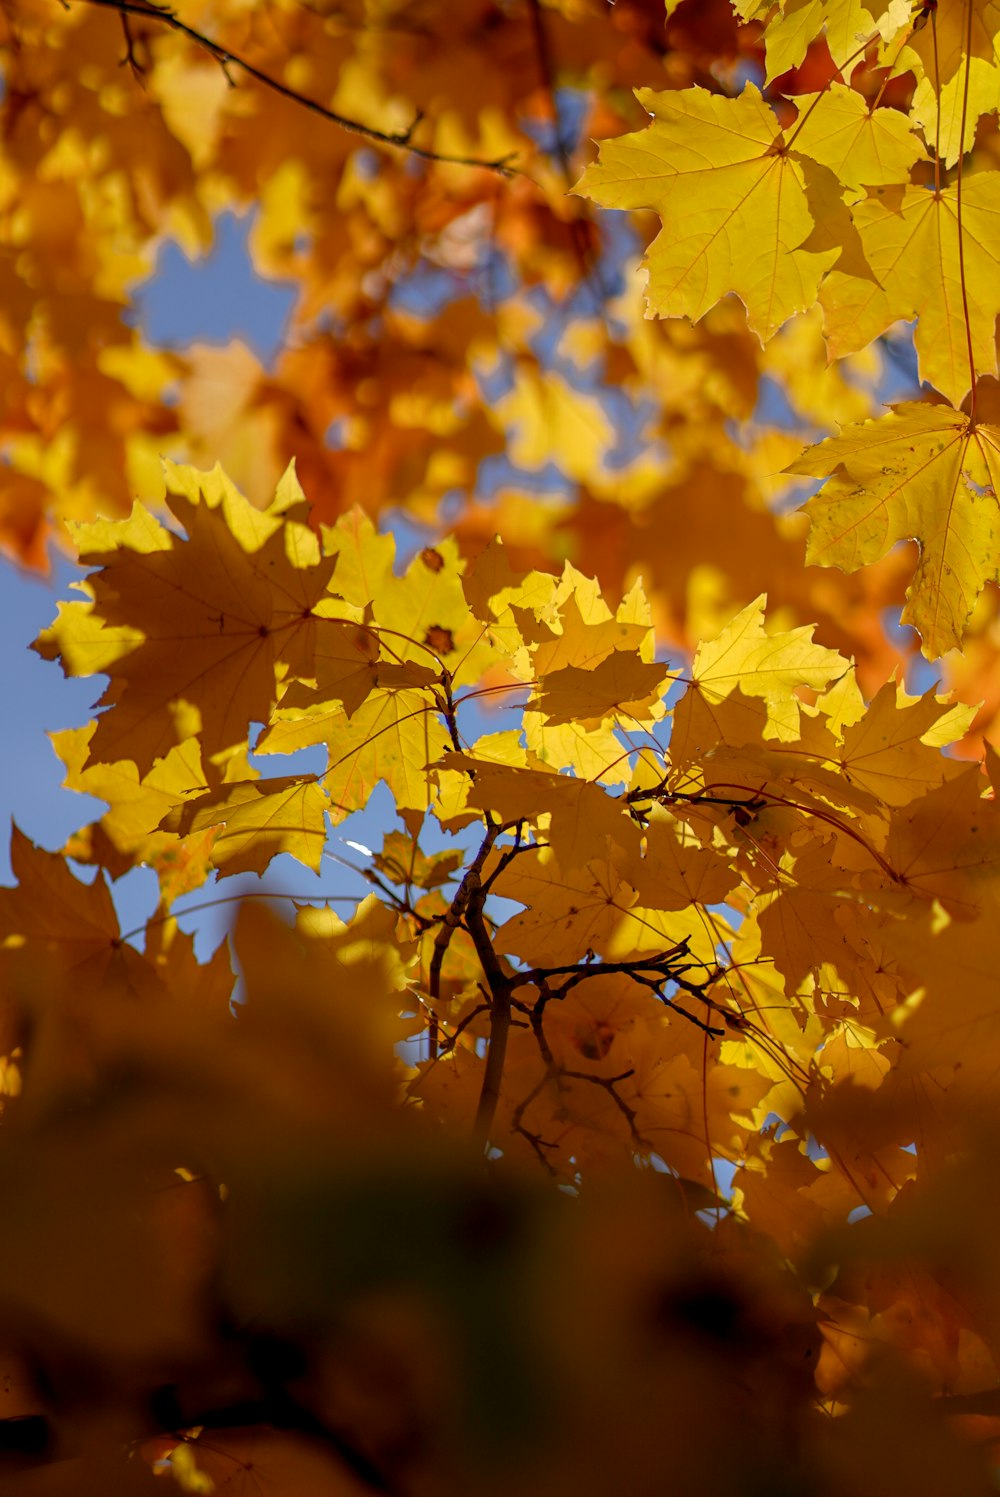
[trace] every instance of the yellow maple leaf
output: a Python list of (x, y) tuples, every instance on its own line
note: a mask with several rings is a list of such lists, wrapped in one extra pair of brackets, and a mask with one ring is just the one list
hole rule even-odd
[(872, 109), (862, 95), (845, 85), (833, 82), (824, 94), (797, 95), (794, 102), (799, 111), (800, 125), (789, 132), (794, 135), (794, 148), (829, 168), (846, 186), (859, 193), (867, 187), (905, 183), (915, 162), (923, 153), (923, 148), (904, 115), (890, 108)]
[(91, 757), (106, 762), (132, 758), (141, 774), (176, 745), (197, 731), (205, 759), (244, 743), (251, 721), (268, 721), (275, 700), (279, 673), (313, 676), (318, 608), (329, 607), (328, 590), (337, 558), (322, 557), (293, 485), (280, 488), (267, 511), (254, 510), (219, 469), (208, 475), (170, 465), (167, 472), (171, 510), (187, 531), (187, 539), (174, 535), (138, 505), (127, 522), (95, 522), (78, 529), (81, 560), (100, 569), (83, 585), (93, 602), (64, 605), (55, 624), (41, 633), (35, 647), (44, 658), (60, 657), (68, 676), (105, 671), (112, 677), (91, 744)]
[[(880, 189), (851, 210), (871, 273), (863, 277), (841, 265), (831, 271), (820, 292), (831, 356), (840, 356), (868, 345), (898, 319), (918, 319), (915, 337), (920, 375), (957, 406), (971, 386), (958, 233), (958, 190), (955, 185), (935, 193), (923, 187), (898, 186)], [(997, 247), (997, 224), (1000, 211), (1000, 176), (985, 171), (965, 180), (962, 190), (964, 276), (976, 373), (997, 374), (994, 326), (1000, 306), (1000, 251)]]
[[(967, 0), (960, 5), (937, 8), (934, 23), (912, 33), (901, 66), (910, 65), (918, 79), (909, 111), (914, 123), (922, 128), (929, 143), (936, 144), (946, 165), (951, 165), (973, 145), (980, 115), (994, 111), (1000, 103), (1000, 44), (997, 37), (1000, 15), (995, 0)], [(970, 25), (972, 47), (968, 51)], [(965, 118), (965, 133), (962, 137), (963, 114)]]
[(802, 686), (820, 692), (848, 670), (848, 663), (837, 652), (812, 643), (812, 626), (768, 634), (763, 623), (766, 598), (763, 594), (741, 611), (713, 640), (700, 642), (691, 669), (692, 688), (709, 707), (721, 703), (737, 690), (746, 697), (763, 699), (767, 707), (766, 737), (790, 741), (799, 736), (800, 704), (797, 692)]
[(862, 719), (846, 728), (839, 761), (849, 782), (870, 790), (888, 805), (904, 805), (945, 781), (963, 772), (962, 762), (942, 756), (941, 747), (961, 737), (976, 715), (976, 706), (955, 705), (939, 699), (931, 692), (914, 699), (890, 682), (877, 693)]
[(773, 890), (757, 896), (754, 905), (760, 932), (762, 954), (773, 961), (777, 971), (784, 977), (789, 996), (800, 990), (808, 975), (827, 965), (833, 966), (853, 987), (857, 985), (859, 969), (864, 965), (867, 953), (857, 945), (856, 930), (863, 917), (870, 926), (872, 919), (865, 910), (859, 917), (860, 896), (853, 888), (851, 873), (837, 867), (827, 839), (816, 836), (797, 852), (790, 875)]
[(525, 852), (500, 874), (493, 887), (496, 894), (527, 906), (524, 912), (511, 918), (499, 930), (493, 946), (497, 953), (514, 954), (538, 966), (577, 962), (588, 948), (599, 953), (606, 950), (619, 923), (636, 898), (633, 891), (615, 870), (609, 857), (563, 872), (551, 848), (542, 847)]
[(547, 673), (540, 678), (532, 704), (550, 725), (573, 722), (593, 725), (612, 717), (623, 719), (627, 725), (634, 721), (651, 721), (669, 677), (666, 666), (644, 662), (635, 654), (617, 650), (591, 669), (569, 666)]
[(1000, 1048), (996, 1012), (996, 977), (1000, 953), (998, 912), (992, 899), (979, 918), (972, 922), (951, 918), (937, 905), (886, 932), (887, 946), (907, 978), (911, 994), (893, 1013), (893, 1027), (904, 1049), (898, 1069), (903, 1076), (931, 1072), (937, 1081), (933, 1094), (939, 1098), (943, 1090), (981, 1102), (994, 1093), (1000, 1069)]
[(512, 568), (502, 539), (497, 536), (472, 560), (462, 578), (463, 590), (471, 612), (486, 628), (486, 637), (505, 654), (511, 655), (540, 636), (539, 621), (555, 617), (554, 598), (557, 591), (557, 579), (549, 573), (537, 571), (522, 573)]
[(363, 703), (379, 681), (378, 671), (379, 645), (376, 635), (366, 625), (333, 620), (323, 620), (317, 632), (314, 654), (314, 679), (307, 682), (294, 680), (282, 696), (282, 709), (306, 707), (316, 704), (341, 703), (348, 718)]
[(448, 732), (425, 695), (415, 690), (396, 691), (376, 689), (349, 720), (342, 710), (276, 719), (258, 742), (256, 753), (287, 753), (310, 744), (325, 742), (330, 746), (331, 764), (323, 783), (331, 801), (330, 813), (336, 822), (365, 805), (380, 780), (386, 782), (399, 808), (426, 812), (437, 794), (434, 772), (429, 768), (451, 744)]
[(620, 874), (630, 877), (640, 867), (641, 837), (639, 825), (629, 816), (627, 808), (594, 783), (568, 775), (552, 773), (536, 764), (529, 767), (493, 762), (480, 758), (478, 743), (473, 754), (448, 753), (441, 763), (446, 770), (465, 769), (470, 781), (463, 803), (494, 813), (504, 823), (522, 821), (541, 829), (563, 872), (579, 868), (591, 861), (609, 857)]
[(102, 871), (89, 885), (75, 878), (61, 855), (49, 853), (33, 844), (14, 824), (11, 835), (11, 864), (18, 885), (0, 890), (0, 961), (6, 970), (24, 962), (23, 971), (68, 984), (73, 1001), (113, 988), (132, 995), (157, 996), (165, 990), (147, 959), (121, 939), (118, 918)]
[(835, 174), (809, 156), (785, 148), (776, 117), (750, 82), (739, 97), (732, 100), (697, 88), (660, 93), (640, 88), (636, 97), (653, 119), (648, 129), (602, 143), (600, 161), (586, 169), (575, 191), (608, 208), (655, 209), (664, 225), (647, 254), (649, 308), (659, 316), (700, 318), (727, 293), (735, 292), (746, 305), (749, 325), (764, 343), (793, 314), (813, 304), (822, 278), (838, 260), (845, 244), (855, 248), (853, 231)]
[(697, 1068), (684, 1053), (665, 1058), (656, 1032), (647, 1029), (627, 1038), (632, 1073), (621, 1085), (621, 1098), (635, 1110), (635, 1128), (652, 1149), (683, 1177), (698, 1180), (711, 1179), (711, 1156), (740, 1157), (758, 1105), (771, 1089), (771, 1081), (758, 1070), (711, 1063), (707, 1069)]
[(313, 778), (297, 775), (237, 782), (191, 800), (163, 820), (164, 828), (184, 836), (218, 827), (211, 851), (211, 862), (223, 876), (244, 871), (263, 873), (272, 858), (285, 851), (318, 872), (326, 838), (325, 813), (329, 805), (326, 793)]
[(722, 852), (711, 846), (703, 846), (688, 826), (658, 805), (649, 811), (644, 840), (645, 844), (641, 863), (623, 863), (621, 870), (636, 889), (640, 903), (648, 909), (676, 910), (722, 902), (740, 880), (738, 871)]
[[(206, 775), (196, 739), (189, 739), (169, 751), (141, 780), (132, 760), (86, 763), (96, 723), (86, 727), (50, 734), (54, 748), (67, 770), (64, 787), (104, 800), (109, 808), (99, 822), (72, 836), (67, 854), (80, 862), (96, 861), (116, 879), (138, 863), (153, 866), (160, 880), (161, 898), (167, 903), (205, 882), (211, 869), (210, 854), (213, 836), (209, 833), (182, 840), (158, 828), (164, 817), (185, 799), (203, 792), (207, 779), (218, 777), (214, 768)], [(227, 761), (227, 772), (234, 762)]]
[(948, 912), (966, 922), (979, 911), (991, 906), (1000, 865), (1000, 807), (995, 800), (983, 798), (989, 786), (978, 765), (972, 763), (934, 789), (894, 810), (884, 854), (904, 887), (926, 900), (937, 899)]
[(557, 611), (546, 621), (552, 625), (530, 642), (530, 676), (537, 677), (571, 666), (591, 671), (615, 651), (639, 651), (642, 659), (649, 659), (652, 653), (653, 635), (648, 618), (638, 619), (629, 616), (631, 611), (627, 598), (613, 615), (603, 598), (598, 581), (585, 576), (567, 562), (555, 593)]
[(946, 406), (906, 402), (879, 419), (855, 425), (809, 450), (786, 471), (816, 477), (832, 475), (822, 491), (805, 505), (811, 524), (807, 559), (813, 563), (852, 571), (883, 556), (897, 541), (916, 538), (920, 544), (920, 558), (901, 619), (920, 631), (923, 653), (932, 658), (959, 644), (973, 607), (985, 584), (1000, 577), (996, 495), (1000, 477), (1000, 428), (972, 422), (968, 416)]

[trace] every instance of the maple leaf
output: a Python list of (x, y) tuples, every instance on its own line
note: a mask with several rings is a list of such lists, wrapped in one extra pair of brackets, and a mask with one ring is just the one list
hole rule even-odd
[(389, 785), (399, 809), (426, 811), (437, 795), (431, 766), (451, 744), (448, 732), (436, 713), (436, 706), (417, 690), (375, 690), (349, 719), (343, 710), (279, 713), (256, 745), (256, 754), (285, 753), (316, 743), (328, 743), (333, 760), (322, 783), (334, 818), (337, 822), (366, 804), (379, 780)]
[(498, 953), (513, 954), (540, 966), (574, 961), (586, 949), (605, 952), (621, 919), (634, 902), (634, 893), (613, 867), (612, 859), (595, 860), (563, 872), (550, 848), (531, 849), (501, 873), (494, 886), (496, 894), (527, 906), (525, 913), (515, 915), (499, 929), (494, 945)]
[(948, 704), (929, 692), (914, 700), (889, 682), (876, 695), (861, 720), (846, 727), (839, 759), (848, 780), (874, 792), (888, 805), (902, 805), (962, 772), (962, 764), (943, 757), (940, 748), (960, 737), (975, 715), (975, 707)]
[(904, 886), (926, 899), (936, 898), (950, 914), (968, 920), (990, 902), (1000, 860), (1000, 812), (994, 799), (984, 798), (989, 786), (978, 765), (968, 765), (934, 789), (894, 810), (884, 854)]
[(809, 974), (818, 973), (822, 967), (833, 967), (849, 982), (852, 992), (860, 982), (870, 954), (859, 942), (859, 932), (869, 930), (874, 921), (861, 908), (861, 896), (853, 887), (851, 873), (831, 862), (828, 840), (817, 837), (797, 854), (789, 876), (778, 881), (773, 892), (759, 895), (755, 902), (762, 952), (769, 956), (785, 980), (788, 993), (800, 991)]
[(622, 650), (617, 650), (591, 669), (569, 666), (542, 674), (532, 704), (550, 725), (572, 722), (595, 725), (612, 716), (628, 723), (649, 719), (652, 707), (658, 706), (668, 675), (666, 667), (652, 662), (648, 663)]
[(314, 657), (314, 678), (308, 682), (296, 681), (282, 695), (282, 705), (285, 709), (318, 703), (341, 702), (348, 717), (363, 703), (379, 683), (379, 641), (366, 625), (324, 620), (318, 632)]
[(884, 187), (851, 210), (871, 274), (837, 266), (827, 278), (820, 292), (830, 353), (837, 357), (867, 345), (898, 319), (918, 319), (914, 337), (921, 376), (957, 406), (971, 387), (969, 340), (976, 374), (997, 374), (994, 326), (1000, 307), (1000, 257), (995, 250), (997, 216), (1000, 211), (1000, 179), (989, 173), (968, 178), (962, 185), (961, 210), (963, 230), (960, 255), (958, 186), (932, 192), (920, 187)]
[[(766, 596), (762, 594), (727, 624), (714, 639), (699, 643), (691, 668), (691, 710), (695, 710), (696, 696), (713, 722), (718, 708), (728, 701), (738, 704), (741, 698), (751, 698), (748, 714), (748, 736), (753, 736), (752, 722), (756, 714), (754, 699), (762, 699), (767, 709), (763, 736), (790, 742), (799, 736), (800, 712), (799, 689), (806, 687), (818, 692), (847, 671), (847, 663), (835, 651), (813, 644), (811, 627), (767, 634), (764, 620)], [(679, 739), (670, 751), (686, 752)]]
[[(77, 832), (70, 840), (68, 854), (80, 862), (96, 861), (115, 879), (138, 862), (154, 866), (160, 879), (161, 896), (167, 903), (203, 883), (211, 870), (209, 855), (214, 836), (209, 832), (181, 842), (171, 834), (156, 830), (164, 817), (185, 798), (202, 792), (207, 781), (197, 740), (189, 739), (172, 749), (141, 780), (134, 762), (126, 760), (108, 764), (87, 762), (96, 724), (52, 734), (52, 744), (67, 770), (64, 786), (106, 801), (109, 809), (98, 823)], [(227, 772), (238, 765), (228, 761)]]
[(163, 827), (184, 837), (218, 827), (210, 852), (212, 865), (224, 876), (244, 871), (263, 873), (273, 857), (287, 852), (319, 873), (326, 836), (325, 814), (329, 800), (321, 786), (309, 778), (296, 775), (231, 783), (192, 799), (164, 818)]
[(647, 908), (664, 910), (687, 909), (695, 905), (709, 905), (721, 903), (737, 884), (739, 876), (732, 864), (713, 847), (702, 845), (689, 827), (662, 808), (654, 806), (650, 810), (644, 836), (645, 844), (641, 864), (631, 862), (623, 865), (623, 871), (635, 888), (640, 901)]
[(939, 906), (919, 912), (920, 916), (887, 933), (887, 945), (908, 980), (909, 994), (893, 1013), (893, 1028), (903, 1047), (900, 1069), (902, 1075), (929, 1073), (939, 1079), (941, 1089), (954, 1098), (972, 1095), (976, 1100), (995, 1085), (1000, 1066), (996, 1019), (997, 924), (995, 903), (992, 899), (983, 917), (971, 923), (950, 918)]
[(909, 111), (915, 123), (924, 129), (928, 141), (936, 142), (944, 161), (950, 165), (972, 147), (980, 115), (996, 110), (1000, 97), (1000, 46), (997, 41), (998, 17), (994, 0), (968, 0), (968, 4), (948, 9), (934, 19), (937, 25), (916, 30), (907, 43), (918, 80)]
[(659, 316), (700, 318), (725, 294), (735, 291), (746, 305), (749, 325), (765, 343), (789, 317), (813, 304), (823, 275), (832, 268), (854, 235), (835, 175), (809, 156), (785, 148), (777, 120), (751, 82), (737, 99), (722, 98), (699, 88), (661, 94), (641, 88), (635, 96), (653, 120), (647, 130), (602, 143), (600, 162), (588, 168), (575, 190), (608, 208), (655, 208), (664, 225), (648, 253), (648, 307)]
[(321, 558), (315, 536), (305, 525), (301, 499), (292, 491), (279, 491), (268, 511), (255, 511), (220, 472), (202, 476), (192, 470), (169, 469), (170, 507), (187, 532), (186, 540), (175, 536), (139, 506), (127, 522), (94, 522), (78, 531), (81, 558), (100, 569), (85, 585), (93, 602), (69, 604), (35, 645), (44, 658), (60, 657), (68, 676), (106, 671), (112, 678), (90, 747), (92, 757), (110, 762), (128, 756), (144, 774), (155, 760), (196, 731), (205, 757), (227, 752), (245, 740), (251, 721), (267, 721), (275, 702), (279, 669), (313, 675), (318, 607), (327, 597), (336, 557)]
[(923, 651), (930, 659), (959, 644), (974, 605), (985, 583), (999, 578), (1000, 556), (995, 542), (998, 480), (1000, 476), (1000, 429), (979, 423), (947, 406), (907, 402), (879, 419), (850, 427), (805, 453), (786, 471), (830, 479), (820, 493), (805, 505), (811, 524), (808, 555), (809, 561), (850, 571), (882, 556), (899, 540), (917, 538), (921, 554), (901, 619), (919, 631)]
[(70, 977), (80, 994), (98, 991), (114, 978), (131, 991), (145, 995), (162, 991), (158, 977), (140, 954), (122, 940), (117, 916), (102, 872), (90, 885), (77, 881), (60, 855), (49, 853), (35, 846), (15, 825), (11, 835), (11, 863), (18, 886), (0, 890), (0, 907), (4, 934), (2, 951), (8, 965), (26, 955), (33, 965), (49, 966), (54, 976)]
[(496, 814), (505, 823), (522, 822), (545, 826), (545, 840), (555, 853), (561, 868), (567, 872), (610, 854), (617, 865), (640, 857), (640, 829), (625, 810), (598, 786), (569, 775), (552, 773), (539, 766), (523, 767), (482, 760), (478, 743), (475, 754), (448, 753), (441, 762), (445, 770), (466, 769), (472, 782), (465, 793), (465, 804)]
[(449, 882), (464, 862), (463, 854), (459, 849), (432, 854), (421, 852), (416, 837), (393, 830), (386, 833), (380, 852), (373, 856), (374, 867), (390, 882), (430, 890), (436, 889)]
[(713, 1153), (724, 1157), (741, 1152), (755, 1109), (771, 1089), (770, 1081), (755, 1070), (715, 1064), (702, 1076), (686, 1055), (678, 1055), (665, 1060), (656, 1042), (655, 1031), (630, 1036), (633, 1073), (622, 1086), (622, 1098), (635, 1109), (635, 1128), (657, 1154), (682, 1176), (696, 1180), (707, 1177), (705, 1165), (706, 1134)]
[(912, 167), (922, 154), (921, 143), (903, 114), (888, 108), (872, 109), (860, 94), (842, 84), (833, 82), (825, 93), (797, 95), (795, 101), (800, 117), (794, 132), (795, 148), (833, 171), (840, 181), (860, 195), (864, 189), (907, 182)]

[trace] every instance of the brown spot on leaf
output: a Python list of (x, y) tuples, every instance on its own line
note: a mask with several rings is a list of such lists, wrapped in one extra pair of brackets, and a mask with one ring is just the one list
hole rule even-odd
[(420, 552), (420, 558), (428, 569), (436, 573), (441, 571), (445, 564), (444, 558), (439, 551), (433, 548), (427, 547)]
[(424, 642), (439, 655), (449, 654), (454, 648), (454, 640), (451, 631), (439, 625), (432, 625), (426, 633)]

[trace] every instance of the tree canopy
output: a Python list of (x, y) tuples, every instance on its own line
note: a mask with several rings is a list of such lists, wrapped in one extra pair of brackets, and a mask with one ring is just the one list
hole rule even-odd
[[(33, 647), (70, 677), (95, 677), (93, 721), (51, 735), (67, 784), (108, 807), (55, 851), (12, 829), (13, 887), (0, 888), (0, 1478), (27, 1495), (221, 1491), (265, 1497), (717, 1494), (993, 1493), (1000, 1467), (1000, 1282), (994, 1178), (1000, 1138), (1000, 511), (1000, 129), (1000, 12), (993, 0), (615, 0), (177, 0), (2, 0), (0, 218), (0, 543), (13, 564), (44, 571), (55, 549), (80, 562), (80, 582)], [(296, 292), (280, 352), (149, 339), (139, 291), (167, 241), (204, 256), (223, 212), (247, 216), (254, 271)], [(265, 872), (280, 853), (302, 866), (286, 897), (234, 898), (231, 935), (206, 958), (177, 912), (229, 899), (225, 878)], [(342, 904), (309, 893), (336, 834), (377, 795), (392, 807), (378, 849), (354, 845), (355, 894)], [(121, 931), (112, 886), (138, 867), (155, 870), (160, 900), (140, 930)]]

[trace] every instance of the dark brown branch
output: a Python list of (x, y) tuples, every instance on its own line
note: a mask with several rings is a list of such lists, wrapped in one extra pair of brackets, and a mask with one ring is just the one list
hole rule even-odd
[(136, 51), (135, 42), (130, 23), (130, 18), (126, 13), (122, 13), (120, 17), (126, 51), (120, 62), (120, 66), (128, 66), (134, 79), (142, 84), (145, 70), (139, 62)]
[(522, 842), (524, 826), (524, 820), (520, 819), (512, 827), (508, 823), (500, 828), (501, 833), (513, 830), (514, 839), (512, 845), (503, 849), (492, 872), (482, 885), (484, 893), (489, 893), (496, 880), (519, 854), (528, 850), (532, 844), (526, 844)]
[(451, 1051), (466, 1028), (481, 1014), (489, 1012), (489, 1004), (484, 1002), (473, 1009), (457, 1024), (452, 1032), (440, 1045), (439, 1053), (443, 1055)]
[(487, 1147), (499, 1099), (511, 1017), (511, 996), (512, 978), (505, 973), (495, 952), (486, 925), (483, 908), (486, 896), (480, 877), (482, 862), (500, 829), (496, 827), (486, 840), (468, 874), (469, 896), (465, 914), (465, 925), (472, 939), (489, 988), (490, 1006), (490, 1036), (485, 1068), (474, 1126), (474, 1137), (483, 1147)]
[(523, 1120), (526, 1110), (541, 1092), (551, 1079), (548, 1070), (530, 1091), (516, 1106), (512, 1115), (511, 1126), (512, 1132), (517, 1133), (524, 1137), (549, 1175), (555, 1176), (556, 1170), (546, 1156), (544, 1150), (558, 1147), (553, 1143), (543, 1140), (540, 1135), (525, 1127)]
[(461, 752), (463, 747), (458, 730), (456, 705), (454, 700), (451, 673), (442, 665), (442, 681), (440, 691), (434, 691), (437, 707), (444, 719), (453, 748), (457, 752)]
[(633, 1143), (639, 1148), (649, 1147), (649, 1142), (640, 1135), (635, 1125), (636, 1111), (626, 1103), (616, 1090), (617, 1083), (629, 1079), (634, 1073), (632, 1068), (612, 1077), (603, 1077), (594, 1073), (562, 1069), (559, 1075), (569, 1079), (575, 1079), (590, 1083), (604, 1089), (609, 1094), (627, 1122)]
[(445, 154), (417, 146), (412, 142), (412, 135), (421, 121), (419, 115), (405, 131), (385, 132), (344, 115), (325, 106), (283, 83), (184, 22), (170, 8), (157, 6), (152, 0), (82, 0), (88, 4), (118, 13), (124, 25), (129, 15), (157, 22), (186, 37), (213, 58), (219, 65), (231, 86), (235, 86), (228, 69), (235, 66), (266, 88), (325, 120), (376, 144), (405, 151), (423, 160), (482, 169), (507, 178), (523, 174), (511, 164), (512, 154), (493, 159)]

